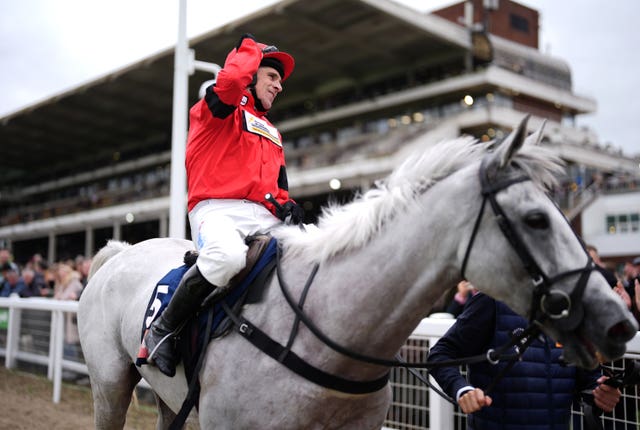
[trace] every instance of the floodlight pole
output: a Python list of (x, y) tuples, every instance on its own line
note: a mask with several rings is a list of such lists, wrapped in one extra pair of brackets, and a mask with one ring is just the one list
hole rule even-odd
[(188, 87), (188, 44), (186, 32), (186, 0), (179, 0), (178, 37), (174, 55), (174, 77), (173, 98), (171, 168), (170, 191), (169, 237), (178, 238), (185, 238), (186, 189), (185, 156), (187, 131)]
[(178, 36), (174, 56), (174, 76), (173, 99), (172, 127), (171, 166), (170, 193), (169, 229), (169, 237), (178, 238), (186, 238), (185, 232), (187, 201), (185, 159), (187, 132), (188, 95), (188, 83), (189, 75), (194, 73), (196, 69), (213, 73), (216, 77), (220, 67), (216, 64), (196, 61), (194, 51), (188, 48), (186, 6), (187, 0), (180, 0), (179, 4), (178, 25)]

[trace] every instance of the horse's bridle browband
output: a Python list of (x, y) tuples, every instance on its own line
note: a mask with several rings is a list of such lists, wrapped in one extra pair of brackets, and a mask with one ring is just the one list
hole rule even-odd
[[(596, 269), (592, 260), (586, 251), (587, 263), (585, 267), (564, 272), (550, 278), (541, 270), (497, 201), (496, 197), (497, 193), (517, 183), (531, 180), (524, 175), (510, 177), (497, 181), (492, 181), (491, 174), (488, 167), (490, 160), (490, 156), (485, 156), (480, 165), (479, 174), (483, 199), (464, 257), (461, 269), (462, 278), (466, 279), (465, 272), (468, 261), (482, 218), (487, 201), (489, 201), (500, 229), (519, 257), (531, 279), (534, 287), (530, 309), (530, 322), (536, 321), (540, 322), (547, 318), (555, 320), (557, 325), (564, 330), (574, 330), (580, 323), (584, 315), (584, 311), (581, 302), (590, 273)], [(564, 278), (578, 274), (580, 275), (577, 283), (570, 295), (561, 290), (552, 288), (553, 284)]]

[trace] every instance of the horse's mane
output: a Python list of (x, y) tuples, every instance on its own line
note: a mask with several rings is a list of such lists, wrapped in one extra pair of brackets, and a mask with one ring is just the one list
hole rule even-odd
[(111, 258), (115, 255), (122, 251), (131, 246), (131, 245), (127, 243), (114, 240), (109, 240), (105, 246), (99, 250), (96, 254), (92, 259), (88, 276), (88, 281), (95, 274), (102, 265)]
[[(352, 202), (342, 205), (331, 203), (322, 211), (318, 223), (318, 228), (309, 228), (305, 234), (296, 227), (286, 225), (273, 233), (293, 255), (306, 254), (311, 259), (321, 261), (340, 253), (359, 248), (371, 240), (384, 224), (411, 205), (419, 195), (427, 191), (432, 185), (462, 168), (480, 160), (494, 143), (481, 143), (470, 137), (461, 137), (414, 152), (385, 179), (376, 182), (375, 187), (362, 194), (358, 194)], [(539, 146), (525, 144), (513, 158), (513, 163), (535, 182), (546, 188), (556, 184), (556, 176), (563, 172), (561, 161), (549, 151)]]

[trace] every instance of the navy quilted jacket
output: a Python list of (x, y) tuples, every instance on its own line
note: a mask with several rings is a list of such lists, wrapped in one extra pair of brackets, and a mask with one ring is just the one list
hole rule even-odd
[[(532, 343), (525, 353), (522, 361), (515, 364), (490, 394), (494, 403), (468, 417), (468, 428), (476, 430), (536, 430), (549, 429), (562, 430), (569, 429), (571, 403), (579, 391), (589, 388), (595, 388), (597, 378), (602, 374), (598, 371), (585, 371), (561, 364), (559, 360), (562, 350), (548, 337), (542, 336)], [(505, 305), (483, 294), (478, 294), (471, 299), (456, 322), (440, 341), (431, 349), (429, 361), (439, 361), (484, 353), (489, 348), (500, 347), (508, 342), (513, 331), (525, 328), (529, 324), (526, 320), (513, 312)], [(444, 390), (454, 399), (458, 390), (467, 385), (485, 389), (507, 363), (501, 363), (496, 366), (485, 363), (470, 366), (468, 383), (455, 367), (435, 369), (432, 374)]]

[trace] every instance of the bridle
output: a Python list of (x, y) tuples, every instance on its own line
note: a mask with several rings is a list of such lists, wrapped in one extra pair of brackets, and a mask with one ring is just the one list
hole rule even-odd
[[(582, 321), (584, 314), (582, 299), (589, 276), (596, 267), (583, 245), (587, 261), (586, 266), (582, 268), (566, 271), (550, 277), (542, 271), (497, 200), (497, 194), (502, 191), (517, 183), (531, 180), (528, 176), (522, 175), (499, 178), (497, 169), (490, 169), (490, 155), (486, 155), (482, 160), (479, 171), (480, 182), (483, 199), (464, 257), (461, 269), (462, 278), (466, 279), (465, 272), (469, 258), (484, 212), (488, 200), (501, 231), (516, 252), (529, 276), (534, 287), (530, 308), (530, 323), (540, 323), (548, 318), (554, 321), (560, 329), (569, 331), (575, 329)], [(579, 274), (579, 278), (570, 294), (553, 287), (559, 280)]]

